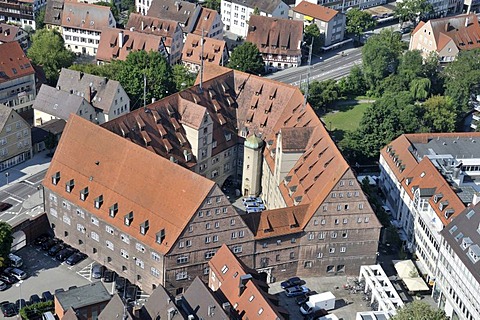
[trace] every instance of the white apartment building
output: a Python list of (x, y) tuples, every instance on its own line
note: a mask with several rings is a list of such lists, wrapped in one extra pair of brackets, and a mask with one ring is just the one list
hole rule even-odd
[(69, 2), (65, 2), (63, 9), (61, 28), (63, 37), (65, 41), (65, 46), (69, 49), (78, 54), (93, 56), (97, 53), (101, 32), (103, 28), (116, 26), (116, 22), (109, 7), (83, 3)]
[[(475, 207), (470, 207), (466, 209), (440, 233), (443, 237), (440, 249), (440, 256), (436, 276), (436, 280), (432, 295), (434, 299), (438, 304), (439, 308), (443, 309), (451, 319), (472, 320), (480, 319), (480, 216), (480, 204), (477, 203)], [(475, 201), (480, 200), (478, 194)]]
[(417, 265), (430, 284), (434, 284), (439, 249), (441, 245), (441, 230), (446, 226), (467, 206), (472, 203), (474, 194), (480, 191), (480, 186), (477, 181), (480, 174), (480, 149), (475, 145), (480, 137), (480, 133), (454, 133), (450, 134), (414, 134), (402, 135), (387, 146), (381, 151), (380, 160), (381, 175), (379, 181), (379, 185), (386, 197), (386, 203), (392, 210), (393, 223), (399, 229), (401, 238), (404, 242), (405, 248), (416, 255)]
[(295, 0), (295, 6), (297, 6), (303, 1), (307, 1), (311, 3), (331, 8), (339, 11), (344, 13), (350, 8), (354, 8), (365, 9), (377, 6), (380, 6), (387, 3), (387, 0)]
[(289, 6), (280, 0), (265, 1), (259, 0), (221, 0), (221, 15), (225, 30), (242, 37), (246, 37), (248, 32), (248, 21), (255, 10), (258, 10), (259, 14), (263, 16), (282, 18), (288, 19)]

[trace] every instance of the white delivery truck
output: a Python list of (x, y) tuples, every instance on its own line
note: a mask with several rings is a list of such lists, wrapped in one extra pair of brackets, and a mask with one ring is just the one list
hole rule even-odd
[(318, 293), (320, 294), (311, 295), (307, 301), (301, 305), (300, 310), (303, 315), (306, 315), (320, 309), (331, 310), (335, 308), (335, 303), (336, 297), (330, 292)]

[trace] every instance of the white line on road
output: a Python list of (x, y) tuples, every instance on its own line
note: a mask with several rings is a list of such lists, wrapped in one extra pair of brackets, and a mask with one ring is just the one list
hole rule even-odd
[(11, 195), (6, 199), (11, 199), (19, 203), (23, 203), (24, 199), (21, 198), (19, 199), (16, 198)]

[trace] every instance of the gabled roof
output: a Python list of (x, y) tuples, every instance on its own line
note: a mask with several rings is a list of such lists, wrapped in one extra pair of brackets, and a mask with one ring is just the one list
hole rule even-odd
[[(144, 243), (164, 255), (170, 250), (189, 221), (203, 202), (215, 184), (211, 181), (177, 165), (103, 128), (73, 114), (68, 121), (44, 181), (44, 186), (74, 204), (84, 208), (103, 220), (108, 221), (122, 232), (134, 237), (141, 237)], [(140, 234), (140, 225), (146, 222), (150, 223), (145, 235)], [(72, 193), (66, 191), (66, 182), (75, 181)], [(133, 219), (128, 226), (124, 223), (126, 215), (133, 214)], [(80, 200), (80, 194), (85, 191), (88, 186), (88, 194), (85, 201)], [(53, 184), (52, 177), (60, 173), (60, 179), (57, 185)], [(102, 201), (100, 209), (95, 208), (95, 202), (101, 197)], [(115, 217), (111, 217), (110, 209), (116, 207), (113, 211)], [(158, 238), (162, 239), (161, 244), (157, 243)]]
[(245, 41), (254, 43), (262, 54), (301, 55), (301, 44), (303, 37), (303, 21), (284, 19), (254, 15), (250, 15), (248, 33)]
[(480, 48), (480, 25), (477, 16), (473, 14), (458, 15), (458, 16), (435, 19), (431, 19), (424, 24), (418, 25), (413, 32), (414, 34), (425, 28), (431, 29), (435, 38), (437, 51), (441, 50), (451, 41), (453, 41), (459, 50), (469, 50), (477, 48)]
[(196, 4), (181, 0), (163, 0), (161, 1), (153, 1), (147, 13), (147, 16), (155, 17), (163, 19), (172, 20), (179, 22), (183, 26), (185, 32), (188, 32), (193, 24), (195, 23), (194, 18), (195, 11), (199, 9), (197, 4)]
[(272, 14), (273, 12), (283, 1), (279, 0), (263, 1), (265, 0), (231, 0), (232, 3), (238, 4), (252, 9), (257, 8), (258, 8), (260, 12), (264, 12), (268, 14)]
[(70, 116), (71, 113), (76, 114), (81, 107), (86, 105), (90, 105), (82, 96), (54, 88), (47, 85), (43, 84), (38, 93), (33, 105), (33, 109), (41, 111), (60, 119), (67, 120)]
[(164, 287), (160, 285), (154, 290), (140, 311), (140, 319), (158, 319), (157, 316), (161, 319), (168, 319), (169, 310), (173, 310), (181, 317), (180, 311), (173, 301), (175, 301), (165, 289)]
[(31, 64), (30, 60), (26, 56), (18, 42), (12, 42), (0, 44), (0, 84), (11, 80), (34, 74), (35, 72)]
[(105, 287), (102, 282), (95, 282), (79, 287), (70, 289), (66, 291), (55, 294), (55, 297), (64, 311), (70, 308), (76, 309), (91, 305), (96, 304), (103, 302), (109, 301), (111, 297), (109, 293)]
[(99, 43), (96, 58), (99, 61), (125, 60), (130, 52), (137, 51), (147, 51), (145, 52), (153, 51), (158, 52), (162, 45), (162, 36), (134, 31), (112, 28), (105, 28), (102, 32)]
[(98, 316), (98, 320), (110, 320), (114, 319), (129, 320), (134, 320), (134, 319), (128, 308), (127, 308), (117, 292), (111, 298), (108, 303)]
[(110, 7), (91, 4), (78, 2), (70, 2), (68, 1), (64, 3), (61, 26), (88, 30), (102, 31), (102, 29), (110, 26), (109, 19), (114, 17), (111, 14)]
[(21, 30), (21, 28), (20, 27), (4, 23), (0, 23), (0, 43), (10, 42), (15, 41), (15, 39), (17, 35)]
[(230, 250), (224, 243), (221, 248), (217, 251), (215, 255), (209, 262), (210, 272), (214, 272), (219, 284), (217, 291), (222, 292), (238, 315), (243, 319), (284, 319), (288, 317), (288, 311), (280, 307), (276, 306), (273, 302), (276, 298), (268, 293), (268, 286), (263, 279), (261, 279), (257, 272), (245, 266)]
[(211, 29), (213, 24), (219, 15), (219, 13), (215, 10), (210, 9), (203, 7), (201, 7), (199, 16), (193, 28), (192, 33), (202, 36), (202, 31), (203, 29), (206, 33), (207, 32)]
[[(219, 65), (223, 62), (222, 59), (225, 51), (226, 45), (226, 41), (207, 37), (204, 37), (203, 53), (204, 61), (205, 62), (211, 63)], [(182, 61), (200, 65), (201, 61), (202, 43), (201, 45), (202, 36), (190, 33), (187, 36), (183, 49), (182, 54)]]
[(60, 26), (62, 21), (63, 10), (64, 2), (63, 0), (49, 0), (46, 4), (44, 23), (49, 25), (53, 25)]
[(12, 112), (16, 112), (12, 108), (5, 106), (6, 105), (0, 103), (0, 131), (2, 131), (10, 116)]
[(154, 17), (146, 16), (136, 13), (131, 13), (127, 24), (125, 29), (132, 30), (139, 32), (147, 33), (164, 37), (164, 42), (167, 47), (170, 47), (174, 36), (177, 31), (182, 32), (177, 21), (162, 19)]
[(69, 69), (62, 68), (57, 84), (57, 88), (64, 91), (75, 93), (79, 92), (81, 96), (83, 92), (85, 99), (89, 102), (96, 108), (102, 110), (106, 113), (110, 112), (110, 107), (113, 105), (115, 97), (118, 91), (123, 91), (123, 89), (118, 81), (77, 71)]
[(223, 309), (222, 302), (217, 299), (217, 295), (206, 286), (200, 278), (196, 277), (190, 285), (183, 295), (184, 302), (187, 306), (189, 315), (195, 315), (199, 319), (219, 319), (217, 320), (231, 319), (230, 314)]
[(304, 0), (297, 5), (293, 9), (294, 12), (309, 16), (321, 21), (329, 22), (331, 20), (340, 12), (331, 8), (315, 4)]

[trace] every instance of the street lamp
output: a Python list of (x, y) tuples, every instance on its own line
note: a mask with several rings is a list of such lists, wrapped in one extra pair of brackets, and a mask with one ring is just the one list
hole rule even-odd
[(8, 179), (9, 175), (9, 172), (5, 172), (5, 174), (7, 185), (9, 184), (9, 177)]
[[(23, 281), (24, 280), (20, 280), (16, 285), (16, 287), (19, 287), (19, 312), (22, 308), (22, 293), (21, 288)], [(17, 316), (20, 317), (20, 315)]]

